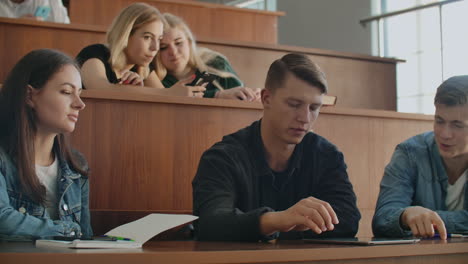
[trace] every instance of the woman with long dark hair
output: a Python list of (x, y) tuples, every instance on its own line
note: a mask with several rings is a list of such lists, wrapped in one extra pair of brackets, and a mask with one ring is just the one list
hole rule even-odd
[(78, 119), (79, 113), (85, 106), (80, 97), (82, 88), (79, 70), (73, 59), (58, 51), (46, 49), (32, 51), (23, 57), (13, 68), (0, 91), (0, 237), (7, 238), (19, 236), (33, 239), (43, 237), (58, 236), (77, 237), (93, 235), (90, 224), (88, 170), (86, 161), (79, 153), (71, 149), (67, 142), (65, 134), (72, 132)]

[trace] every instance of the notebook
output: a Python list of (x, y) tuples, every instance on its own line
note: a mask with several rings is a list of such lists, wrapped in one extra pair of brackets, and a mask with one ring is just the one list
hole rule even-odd
[(42, 239), (36, 240), (36, 247), (49, 247), (82, 248), (141, 248), (143, 244), (153, 237), (162, 232), (170, 229), (196, 220), (198, 217), (191, 215), (161, 214), (151, 214), (137, 220), (117, 227), (106, 233), (105, 236), (123, 238), (133, 241), (118, 240), (114, 241), (88, 240), (84, 240), (76, 239), (72, 241), (54, 240), (50, 240)]
[(411, 244), (416, 243), (420, 241), (420, 239), (412, 238), (318, 238), (316, 239), (303, 239), (304, 242), (312, 243), (329, 244), (337, 244), (358, 245), (365, 246), (380, 245), (403, 244)]
[(128, 241), (119, 241), (121, 240), (113, 241), (89, 240), (84, 240), (76, 239), (72, 241), (50, 240), (41, 239), (36, 241), (36, 247), (40, 248), (43, 247), (56, 247), (63, 248), (86, 249), (94, 249), (101, 248), (99, 249), (114, 248), (141, 248), (143, 244), (138, 242)]

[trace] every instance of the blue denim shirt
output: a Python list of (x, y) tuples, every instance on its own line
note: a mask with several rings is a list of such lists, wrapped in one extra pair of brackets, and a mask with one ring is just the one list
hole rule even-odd
[(393, 237), (410, 236), (412, 231), (403, 229), (400, 225), (400, 216), (407, 207), (412, 206), (421, 206), (437, 212), (444, 222), (448, 233), (468, 232), (468, 188), (465, 184), (464, 210), (454, 211), (448, 211), (445, 203), (447, 192), (448, 178), (437, 145), (435, 141), (433, 132), (427, 132), (411, 138), (402, 143), (397, 146), (390, 163), (387, 165), (380, 187), (380, 192), (372, 225), (375, 236), (389, 236)]
[[(49, 216), (45, 207), (32, 201), (19, 191), (20, 184), (17, 174), (17, 169), (10, 156), (0, 147), (0, 238), (8, 240), (25, 239), (34, 239), (43, 237), (58, 236), (92, 236), (92, 231), (90, 223), (89, 202), (89, 187), (88, 178), (84, 177), (80, 174), (72, 171), (68, 165), (60, 155), (56, 155), (59, 160), (59, 180), (58, 185), (59, 205), (59, 220), (52, 220)], [(81, 163), (86, 164), (83, 158)]]

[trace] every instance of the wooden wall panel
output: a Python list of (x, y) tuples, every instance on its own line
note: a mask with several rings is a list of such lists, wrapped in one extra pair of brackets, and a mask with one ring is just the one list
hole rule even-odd
[(321, 115), (314, 131), (330, 140), (344, 153), (345, 161), (348, 166), (348, 173), (358, 199), (358, 206), (362, 215), (359, 232), (361, 236), (372, 236), (371, 225), (372, 218), (378, 196), (380, 182), (383, 175), (384, 169), (390, 160), (396, 145), (408, 138), (422, 132), (431, 130), (432, 125), (432, 121), (425, 119), (386, 118), (361, 116), (350, 116), (336, 115), (331, 113)]
[[(227, 56), (243, 81), (250, 87), (263, 87), (267, 70), (272, 62), (287, 53), (292, 52), (299, 52), (307, 54), (322, 67), (328, 78), (330, 90), (329, 94), (338, 96), (337, 106), (346, 107), (391, 110), (396, 110), (396, 66), (397, 60), (347, 53), (316, 49), (309, 49), (289, 46), (258, 44), (247, 42), (222, 41), (210, 39), (200, 39), (200, 45), (219, 51)], [(105, 39), (105, 27), (68, 25), (3, 18), (0, 18), (0, 48), (3, 65), (0, 69), (0, 84), (16, 62), (29, 51), (36, 48), (52, 48), (61, 50), (74, 57), (85, 46), (95, 43), (103, 43)]]
[[(222, 136), (247, 125), (249, 123), (241, 120), (250, 120), (258, 118), (260, 114), (237, 110), (223, 109), (213, 109), (199, 106), (171, 105), (114, 101), (110, 102), (94, 102), (86, 100), (87, 105), (92, 105), (93, 115), (96, 121), (93, 128), (94, 136), (94, 142), (100, 142), (94, 147), (93, 174), (93, 184), (100, 186), (107, 186), (111, 192), (103, 192), (101, 188), (91, 188), (93, 198), (90, 208), (96, 209), (161, 210), (190, 210), (191, 206), (191, 187), (191, 180), (202, 152), (215, 142), (220, 140)], [(115, 199), (115, 193), (126, 193), (122, 199)], [(111, 177), (100, 177), (104, 174), (110, 174)], [(80, 130), (84, 123), (80, 122)], [(201, 124), (204, 129), (198, 129)], [(230, 115), (237, 118), (229, 118)]]
[(317, 54), (312, 51), (292, 49), (255, 49), (248, 46), (224, 45), (200, 41), (200, 45), (214, 50), (218, 51), (228, 57), (236, 72), (248, 87), (257, 87), (262, 88), (264, 85), (266, 74), (270, 65), (273, 61), (290, 52), (302, 52), (308, 54), (311, 59), (318, 64), (326, 74), (329, 86), (329, 94), (334, 95), (338, 97), (337, 105), (344, 107), (350, 107), (389, 110), (396, 110), (396, 64), (372, 60), (364, 60), (348, 57), (330, 56), (322, 54)]
[(0, 18), (0, 57), (2, 60), (2, 67), (0, 67), (0, 82), (3, 82), (9, 72), (19, 59), (29, 52), (35, 49), (45, 48), (58, 49), (68, 54), (74, 58), (81, 49), (90, 44), (104, 42), (105, 38), (105, 32), (94, 26), (84, 26), (78, 27), (70, 25), (16, 19)]
[[(196, 170), (201, 154), (224, 136), (248, 125), (262, 116), (262, 108), (260, 103), (237, 102), (222, 100), (133, 95), (125, 93), (97, 91), (83, 91), (83, 96), (87, 107), (80, 116), (80, 120), (72, 137), (74, 146), (85, 154), (92, 169), (91, 182), (91, 208), (98, 219), (93, 219), (93, 224), (102, 229), (107, 226), (106, 215), (115, 218), (120, 210), (125, 219), (136, 217), (144, 212), (161, 212), (186, 213), (192, 210), (191, 182)], [(433, 117), (372, 110), (362, 110), (328, 107), (323, 109), (314, 131), (330, 140), (343, 152), (348, 166), (348, 172), (358, 198), (358, 205), (363, 214), (359, 235), (371, 235), (370, 223), (373, 213), (384, 166), (388, 163), (396, 145), (405, 139), (424, 131), (431, 130)], [(113, 219), (112, 224), (120, 221)]]
[(124, 0), (71, 0), (69, 10), (71, 23), (109, 26), (113, 20), (122, 9), (135, 2), (143, 2), (154, 6), (159, 9), (162, 13), (167, 12), (172, 13), (183, 18), (187, 21), (191, 29), (197, 37), (205, 38), (209, 37), (227, 40), (246, 41), (275, 44), (277, 43), (277, 18), (285, 13), (279, 12), (259, 11), (255, 10), (238, 8), (215, 4), (196, 2), (158, 0), (146, 1)]

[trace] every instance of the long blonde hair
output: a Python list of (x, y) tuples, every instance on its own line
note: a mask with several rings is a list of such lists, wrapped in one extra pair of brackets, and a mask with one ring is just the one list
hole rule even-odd
[[(189, 42), (189, 46), (190, 54), (188, 62), (188, 67), (191, 67), (193, 69), (197, 69), (202, 72), (205, 71), (212, 73), (223, 78), (234, 78), (239, 79), (235, 74), (217, 69), (209, 66), (206, 64), (217, 57), (221, 57), (227, 60), (225, 56), (215, 51), (205, 48), (197, 47), (195, 38), (193, 34), (186, 23), (183, 19), (179, 17), (169, 13), (163, 13), (163, 17), (167, 23), (164, 29), (165, 32), (172, 29), (177, 29), (182, 31), (185, 35)], [(158, 53), (156, 60), (156, 73), (161, 80), (165, 78), (167, 74), (167, 68), (162, 64), (160, 53)], [(221, 86), (217, 88), (223, 89)]]
[[(124, 51), (128, 44), (129, 37), (138, 29), (147, 24), (156, 21), (161, 21), (165, 27), (166, 26), (166, 22), (159, 10), (153, 6), (143, 3), (134, 3), (123, 9), (113, 21), (106, 35), (108, 47), (110, 51), (110, 55), (109, 62), (113, 69), (121, 69), (124, 67), (127, 60)], [(149, 75), (149, 69), (146, 69), (144, 76)]]

